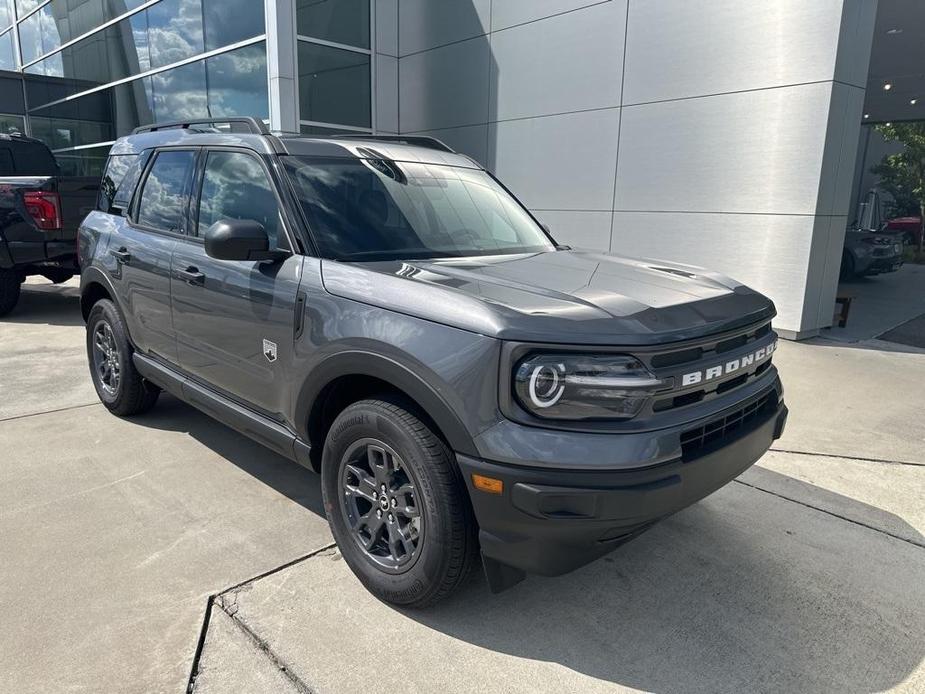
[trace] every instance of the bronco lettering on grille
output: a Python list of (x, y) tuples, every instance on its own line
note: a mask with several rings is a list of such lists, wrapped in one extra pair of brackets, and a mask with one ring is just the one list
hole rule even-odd
[(715, 379), (761, 362), (769, 358), (776, 349), (777, 340), (764, 347), (742, 357), (734, 359), (713, 367), (683, 375), (681, 385), (684, 387)]

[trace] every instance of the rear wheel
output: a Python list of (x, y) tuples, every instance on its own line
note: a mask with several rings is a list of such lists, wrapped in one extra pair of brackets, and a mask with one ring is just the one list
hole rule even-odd
[(20, 296), (23, 277), (19, 272), (11, 269), (0, 269), (0, 317), (10, 313), (17, 304)]
[(95, 303), (90, 312), (87, 323), (87, 353), (93, 384), (102, 403), (113, 413), (120, 416), (128, 416), (148, 411), (156, 402), (161, 390), (144, 380), (135, 368), (132, 359), (133, 349), (128, 341), (121, 317), (111, 301), (104, 299)]
[(843, 280), (854, 278), (856, 273), (855, 268), (855, 263), (852, 254), (845, 250), (843, 254), (840, 270), (840, 279)]
[(468, 576), (477, 554), (476, 527), (466, 492), (450, 450), (431, 429), (398, 400), (364, 400), (347, 407), (334, 421), (325, 443), (322, 465), (322, 480), (325, 508), (330, 526), (344, 559), (368, 590), (384, 601), (401, 605), (419, 607), (437, 602), (455, 591)]

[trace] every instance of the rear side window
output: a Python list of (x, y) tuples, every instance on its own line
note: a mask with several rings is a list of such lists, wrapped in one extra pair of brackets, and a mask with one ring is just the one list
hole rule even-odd
[(98, 210), (109, 213), (120, 211), (127, 207), (144, 165), (147, 160), (147, 152), (141, 154), (111, 155), (108, 160), (101, 182)]
[(163, 151), (158, 153), (144, 184), (138, 205), (137, 224), (159, 230), (177, 233), (181, 231), (181, 223), (187, 190), (195, 159), (195, 151)]

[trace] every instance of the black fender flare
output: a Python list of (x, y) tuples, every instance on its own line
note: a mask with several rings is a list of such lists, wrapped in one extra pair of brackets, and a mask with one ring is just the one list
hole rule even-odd
[[(93, 284), (100, 284), (106, 291), (119, 312), (128, 330), (128, 326), (125, 322), (125, 314), (119, 298), (119, 295), (108, 276), (98, 268), (93, 266), (81, 269), (80, 291), (81, 303), (81, 309), (83, 312), (83, 300), (89, 286)], [(129, 338), (131, 342), (131, 336)]]
[[(351, 349), (329, 356), (314, 368), (300, 389), (295, 408), (295, 415), (300, 437), (308, 442), (308, 428), (310, 415), (318, 397), (328, 385), (338, 378), (346, 376), (369, 376), (386, 382), (403, 392), (419, 406), (440, 430), (453, 450), (471, 456), (478, 455), (471, 435), (459, 417), (440, 394), (415, 370), (395, 360), (373, 352)], [(318, 442), (309, 442), (313, 447), (322, 445)]]

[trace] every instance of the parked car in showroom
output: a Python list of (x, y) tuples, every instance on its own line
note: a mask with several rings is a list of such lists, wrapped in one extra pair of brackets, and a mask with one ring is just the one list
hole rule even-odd
[(91, 378), (102, 403), (117, 416), (133, 416), (149, 410), (164, 389), (276, 451), (320, 473), (325, 512), (344, 560), (372, 593), (394, 604), (420, 606), (439, 601), (460, 587), (480, 554), (490, 589), (500, 591), (530, 574), (557, 575), (575, 569), (637, 536), (658, 521), (715, 491), (752, 465), (783, 432), (787, 414), (774, 357), (773, 302), (726, 276), (685, 265), (572, 249), (557, 243), (507, 189), (473, 160), (430, 138), (372, 136), (318, 138), (269, 132), (255, 119), (223, 119), (239, 132), (220, 133), (215, 122), (187, 122), (145, 127), (113, 145), (106, 174), (113, 182), (80, 229), (81, 297)]
[(62, 176), (54, 155), (43, 142), (16, 133), (0, 135), (0, 317), (12, 311), (18, 302), (23, 281), (29, 276), (40, 275), (56, 283), (65, 282), (79, 272), (76, 250), (77, 229), (80, 222), (96, 205), (100, 182), (98, 177)]
[(846, 232), (840, 270), (840, 279), (844, 280), (862, 276), (894, 272), (903, 265), (903, 242), (896, 234), (883, 232), (885, 225), (882, 220), (883, 202), (877, 190), (871, 190), (859, 204), (858, 211), (855, 222)]

